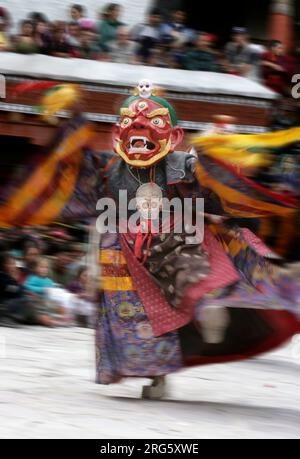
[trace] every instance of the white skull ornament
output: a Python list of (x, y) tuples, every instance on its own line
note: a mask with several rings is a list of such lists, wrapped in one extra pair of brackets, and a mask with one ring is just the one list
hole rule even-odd
[(142, 220), (158, 220), (160, 212), (162, 208), (162, 204), (163, 196), (162, 191), (159, 186), (154, 183), (148, 183), (139, 187), (136, 193), (136, 207), (140, 214)]
[(151, 81), (146, 79), (142, 79), (138, 84), (138, 88), (139, 96), (142, 98), (150, 98), (154, 89), (154, 87)]

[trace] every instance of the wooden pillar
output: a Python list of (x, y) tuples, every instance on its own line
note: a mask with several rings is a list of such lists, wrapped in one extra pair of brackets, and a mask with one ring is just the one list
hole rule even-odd
[(272, 0), (269, 20), (269, 24), (268, 37), (270, 40), (274, 39), (282, 41), (285, 46), (287, 51), (291, 51), (295, 45), (294, 38), (294, 18), (295, 14), (294, 5), (294, 0)]

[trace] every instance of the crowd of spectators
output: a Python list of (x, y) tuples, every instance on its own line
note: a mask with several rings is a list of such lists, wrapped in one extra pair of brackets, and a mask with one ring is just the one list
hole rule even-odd
[(207, 32), (199, 32), (188, 27), (185, 11), (177, 10), (171, 12), (169, 20), (165, 20), (157, 8), (148, 12), (145, 22), (130, 28), (122, 21), (122, 7), (114, 2), (105, 6), (96, 19), (89, 18), (88, 13), (83, 5), (77, 4), (72, 5), (66, 21), (50, 21), (44, 14), (37, 12), (30, 13), (19, 25), (18, 34), (10, 34), (11, 22), (10, 15), (4, 8), (0, 8), (0, 51), (12, 51), (25, 54), (38, 53), (61, 57), (72, 57), (128, 64), (139, 64), (191, 70), (229, 73), (260, 81), (268, 87), (281, 94), (285, 93), (295, 69), (294, 59), (287, 55), (281, 42), (275, 40), (265, 46), (252, 43), (247, 29), (240, 27), (233, 27), (230, 41), (224, 46), (220, 44), (219, 37)]
[(41, 227), (33, 229), (23, 228), (11, 230), (1, 230), (0, 237), (0, 326), (8, 326), (17, 327), (23, 325), (36, 325), (52, 327), (61, 326), (81, 326), (92, 327), (94, 320), (94, 299), (88, 286), (88, 274), (86, 260), (86, 229), (82, 228), (69, 230), (63, 227)]

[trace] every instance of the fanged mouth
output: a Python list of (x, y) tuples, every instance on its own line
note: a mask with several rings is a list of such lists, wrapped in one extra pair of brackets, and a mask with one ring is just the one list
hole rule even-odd
[(138, 153), (145, 153), (153, 151), (156, 148), (155, 144), (150, 141), (147, 137), (143, 137), (133, 136), (134, 137), (130, 137), (129, 143), (127, 147), (129, 153), (135, 154)]

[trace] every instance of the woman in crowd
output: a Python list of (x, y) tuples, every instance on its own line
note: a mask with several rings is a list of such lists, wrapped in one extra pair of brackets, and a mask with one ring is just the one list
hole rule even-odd
[(49, 27), (47, 21), (45, 20), (38, 20), (34, 25), (33, 37), (37, 48), (37, 52), (43, 54), (47, 54), (51, 45), (51, 35), (49, 31)]
[(56, 286), (55, 284), (49, 276), (49, 266), (47, 258), (41, 258), (37, 261), (34, 273), (27, 278), (24, 284), (24, 286), (32, 302), (35, 306), (36, 312), (36, 322), (41, 325), (51, 327), (58, 326), (64, 324), (64, 309), (48, 299), (47, 290)]
[(98, 30), (100, 37), (99, 42), (100, 47), (108, 51), (110, 50), (110, 46), (115, 40), (116, 42), (117, 36), (118, 28), (124, 25), (119, 19), (121, 11), (121, 6), (115, 3), (110, 3), (105, 9), (104, 13), (101, 13), (101, 17), (102, 19), (99, 25)]
[(15, 38), (15, 51), (19, 53), (26, 54), (32, 54), (38, 52), (38, 48), (35, 41), (34, 34), (34, 26), (32, 21), (28, 20), (21, 21), (20, 32)]
[(72, 57), (75, 55), (74, 48), (70, 45), (66, 31), (66, 24), (62, 21), (58, 21), (53, 25), (51, 45), (49, 49), (48, 55), (49, 54), (56, 57), (64, 57), (62, 58)]

